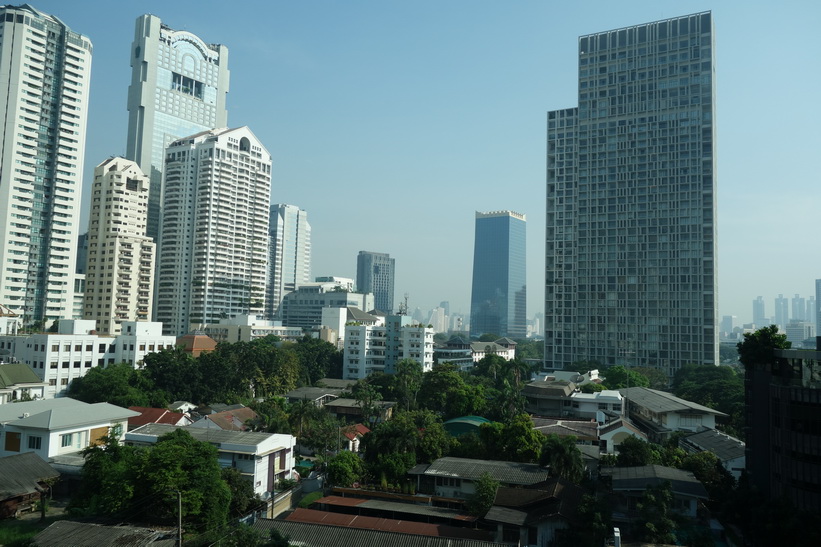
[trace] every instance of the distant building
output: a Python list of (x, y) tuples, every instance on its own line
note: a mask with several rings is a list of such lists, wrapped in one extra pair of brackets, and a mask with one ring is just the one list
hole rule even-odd
[(789, 300), (782, 295), (784, 294), (779, 294), (779, 296), (774, 300), (775, 310), (774, 322), (782, 331), (788, 323), (789, 313)]
[(760, 328), (768, 325), (769, 320), (765, 314), (765, 305), (763, 297), (759, 296), (752, 302), (753, 312), (753, 324)]
[(327, 281), (319, 281), (298, 286), (296, 290), (285, 295), (282, 302), (280, 314), (283, 325), (290, 327), (312, 328), (321, 326), (323, 308), (340, 308), (355, 307), (361, 310), (372, 310), (374, 306), (374, 298), (372, 294), (357, 293), (352, 291), (352, 281), (341, 278), (316, 278), (319, 279), (334, 279)]
[(802, 297), (798, 294), (795, 294), (791, 301), (791, 311), (790, 320), (805, 321), (806, 305), (806, 299)]
[(178, 336), (188, 333), (191, 324), (214, 323), (220, 319), (245, 314), (258, 315), (264, 312), (268, 252), (269, 208), (271, 176), (271, 156), (247, 126), (234, 129), (209, 130), (173, 141), (167, 150), (163, 195), (164, 203), (158, 258), (155, 316), (167, 334)]
[(0, 405), (23, 400), (27, 398), (34, 400), (45, 398), (45, 391), (47, 383), (42, 381), (38, 375), (27, 365), (23, 363), (8, 363), (6, 364), (0, 364)]
[(296, 287), (311, 282), (311, 229), (308, 219), (307, 212), (294, 205), (280, 204), (272, 204), (270, 213), (269, 230), (268, 286), (266, 293), (266, 313), (270, 319), (278, 318), (280, 305), (284, 294), (294, 291)]
[(226, 46), (207, 43), (189, 31), (173, 29), (162, 23), (159, 17), (147, 14), (137, 17), (131, 51), (132, 78), (128, 91), (128, 129), (126, 157), (136, 162), (150, 180), (150, 193), (148, 205), (147, 234), (159, 244), (160, 221), (162, 217), (163, 175), (167, 148), (174, 140), (203, 131), (227, 126), (226, 96), (229, 90), (228, 51)]
[(625, 415), (643, 431), (647, 434), (649, 440), (660, 444), (667, 440), (672, 433), (679, 431), (699, 432), (708, 429), (716, 429), (716, 417), (726, 417), (726, 414), (699, 404), (676, 397), (669, 393), (644, 387), (631, 387), (619, 390), (621, 394), (627, 401)]
[(248, 342), (269, 336), (275, 336), (284, 341), (296, 342), (303, 338), (305, 333), (301, 327), (285, 327), (278, 321), (270, 321), (247, 315), (241, 315), (228, 319), (222, 319), (215, 324), (196, 325), (196, 330), (200, 331), (218, 343)]
[(365, 378), (375, 372), (393, 373), (397, 362), (404, 359), (411, 359), (420, 364), (425, 373), (433, 368), (433, 329), (415, 323), (407, 316), (388, 316), (384, 326), (352, 324), (345, 327), (343, 362), (343, 378), (348, 379), (358, 379)]
[(80, 215), (89, 92), (91, 85), (92, 44), (88, 38), (71, 30), (58, 18), (25, 5), (0, 5), (0, 82), (3, 98), (0, 102), (0, 117), (4, 126), (0, 148), (0, 227), (0, 303), (19, 315), (23, 324), (72, 317), (74, 282)]
[(357, 273), (356, 284), (357, 290), (363, 293), (372, 293), (374, 297), (374, 308), (390, 315), (394, 310), (394, 294), (395, 260), (389, 254), (365, 251), (360, 251), (357, 257)]
[(475, 236), (471, 300), (470, 337), (477, 338), (484, 334), (494, 334), (502, 337), (525, 338), (527, 334), (526, 317), (526, 215), (510, 211), (484, 212), (476, 212)]
[(0, 335), (0, 352), (5, 352), (17, 361), (27, 364), (47, 386), (44, 396), (48, 398), (64, 396), (71, 382), (75, 379), (83, 376), (94, 367), (104, 367), (112, 364), (126, 362), (136, 367), (141, 365), (146, 354), (173, 348), (176, 344), (175, 337), (162, 335), (162, 324), (149, 322), (123, 322), (122, 333), (116, 337), (96, 334), (94, 320), (60, 320), (57, 333), (46, 333), (27, 335)]
[(821, 333), (821, 279), (816, 279), (815, 284), (816, 295), (814, 303), (815, 303), (814, 313), (813, 317), (815, 321), (816, 327), (816, 333)]
[(96, 320), (98, 332), (116, 335), (120, 334), (123, 321), (151, 321), (152, 308), (155, 244), (146, 234), (146, 220), (149, 189), (149, 181), (135, 162), (121, 158), (109, 158), (98, 165), (94, 171), (91, 212), (89, 220), (87, 260), (84, 297), (84, 318)]
[[(810, 339), (814, 342), (815, 334), (815, 328), (814, 324), (800, 320), (791, 320), (786, 326), (784, 330), (788, 341), (791, 342), (793, 347), (797, 349), (803, 347), (804, 341)], [(814, 349), (814, 344), (810, 347)]]

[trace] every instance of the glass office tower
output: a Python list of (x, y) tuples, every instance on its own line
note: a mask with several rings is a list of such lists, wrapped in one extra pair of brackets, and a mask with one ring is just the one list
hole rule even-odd
[(311, 282), (311, 230), (307, 212), (294, 205), (282, 204), (273, 204), (270, 209), (269, 232), (269, 252), (266, 297), (266, 312), (272, 320), (279, 317), (279, 309), (284, 295), (294, 291), (298, 286)]
[(388, 314), (393, 313), (394, 299), (395, 259), (386, 253), (360, 251), (357, 257), (357, 291), (364, 293), (372, 293), (374, 297), (375, 308)]
[(137, 18), (134, 39), (131, 50), (132, 79), (128, 93), (128, 106), (129, 118), (126, 157), (136, 162), (144, 173), (150, 177), (147, 235), (158, 242), (163, 198), (163, 167), (166, 147), (179, 138), (215, 128), (225, 128), (227, 124), (226, 98), (229, 88), (228, 49), (225, 45), (209, 44), (190, 32), (173, 30), (154, 15), (144, 15)]
[(580, 362), (598, 365), (653, 366), (671, 375), (685, 363), (717, 363), (716, 318), (715, 88), (712, 14), (706, 12), (579, 37), (578, 107), (548, 112), (545, 328), (545, 368), (565, 368)]
[(527, 333), (526, 320), (526, 215), (510, 211), (495, 211), (486, 213), (476, 212), (476, 220), (470, 326), (470, 337), (477, 337), (487, 333), (502, 337), (525, 338)]

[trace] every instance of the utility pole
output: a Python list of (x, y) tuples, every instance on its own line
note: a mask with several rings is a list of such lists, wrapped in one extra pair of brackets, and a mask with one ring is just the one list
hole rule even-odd
[(178, 546), (181, 547), (183, 543), (182, 538), (182, 506), (181, 491), (177, 489), (178, 505)]

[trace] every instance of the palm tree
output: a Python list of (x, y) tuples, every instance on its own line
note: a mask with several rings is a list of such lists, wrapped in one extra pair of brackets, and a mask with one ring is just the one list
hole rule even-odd
[(549, 468), (550, 476), (564, 478), (578, 485), (584, 477), (586, 469), (583, 461), (581, 452), (575, 444), (576, 437), (571, 436), (561, 437), (555, 434), (551, 434), (545, 437), (540, 458), (540, 465)]

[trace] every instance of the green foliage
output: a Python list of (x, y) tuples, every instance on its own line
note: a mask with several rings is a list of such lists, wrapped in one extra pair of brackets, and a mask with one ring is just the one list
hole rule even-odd
[(274, 397), (259, 401), (253, 401), (248, 405), (258, 414), (257, 418), (249, 423), (253, 431), (289, 434), (291, 430), (285, 399), (280, 397)]
[(497, 422), (486, 423), (481, 425), (479, 436), (485, 448), (484, 452), (489, 459), (530, 463), (538, 462), (540, 456), (544, 437), (541, 433), (535, 430), (528, 414), (520, 414), (505, 424)]
[(254, 492), (254, 488), (251, 482), (242, 476), (240, 472), (232, 468), (223, 468), (221, 471), (221, 477), (228, 487), (231, 495), (229, 509), (229, 514), (231, 518), (237, 518), (246, 515), (259, 505), (262, 501)]
[(466, 504), (466, 508), (470, 514), (479, 517), (483, 517), (487, 513), (494, 503), (497, 491), (500, 483), (492, 478), (490, 474), (486, 472), (481, 474), (479, 478), (475, 483), (475, 492), (468, 500)]
[(602, 384), (598, 384), (593, 382), (590, 382), (585, 384), (581, 385), (580, 390), (583, 393), (594, 393), (599, 392), (605, 390), (605, 388)]
[(635, 369), (631, 368), (626, 368), (620, 365), (616, 365), (606, 369), (603, 374), (604, 378), (603, 382), (607, 389), (616, 390), (629, 387), (649, 387), (650, 383), (649, 379)]
[(463, 377), (455, 366), (448, 363), (436, 365), (431, 371), (424, 373), (417, 400), (420, 407), (440, 414), (444, 420), (467, 415), (483, 415), (486, 404), (483, 387), (468, 385)]
[(129, 364), (124, 363), (110, 365), (106, 368), (98, 367), (91, 368), (84, 376), (73, 380), (69, 387), (68, 396), (87, 403), (108, 402), (115, 405), (124, 407), (135, 406), (152, 406), (153, 403), (160, 402), (168, 404), (162, 401), (153, 400), (142, 374)]
[(779, 334), (777, 325), (771, 325), (760, 329), (752, 333), (745, 333), (743, 341), (737, 344), (739, 360), (745, 367), (749, 368), (758, 365), (764, 365), (774, 363), (774, 349), (790, 349), (791, 343), (787, 339), (785, 334)]
[(524, 360), (532, 360), (543, 361), (544, 357), (544, 340), (522, 339), (517, 339), (516, 354), (516, 358)]
[(343, 450), (329, 461), (328, 468), (329, 479), (334, 486), (349, 487), (355, 482), (360, 481), (365, 471), (364, 464), (361, 458), (356, 454), (347, 450)]
[(494, 342), (501, 337), (496, 334), (492, 333), (484, 333), (479, 337), (478, 341), (483, 342)]
[(357, 403), (360, 407), (362, 416), (364, 421), (369, 424), (376, 423), (379, 417), (379, 401), (382, 400), (382, 396), (376, 388), (366, 380), (361, 380), (352, 387), (352, 394)]
[(304, 384), (313, 385), (322, 378), (327, 377), (332, 370), (341, 367), (342, 359), (342, 353), (332, 344), (322, 340), (306, 335), (298, 342), (292, 346), (300, 363), (300, 383)]
[(319, 491), (308, 494), (301, 499), (297, 507), (303, 508), (307, 508), (317, 500), (325, 496), (322, 491)]
[(640, 515), (639, 522), (643, 523), (640, 535), (644, 541), (653, 543), (676, 544), (676, 539), (673, 532), (676, 524), (671, 515), (672, 493), (672, 487), (669, 481), (656, 486), (647, 488), (637, 506)]
[(667, 375), (660, 369), (652, 367), (635, 367), (631, 370), (647, 378), (649, 383), (647, 387), (653, 389), (665, 391), (668, 390), (670, 381)]
[(411, 359), (403, 359), (395, 364), (395, 373), (393, 376), (398, 405), (406, 410), (411, 410), (416, 408), (416, 403), (419, 391), (422, 385), (423, 371), (422, 365), (416, 361)]
[(577, 525), (572, 528), (572, 540), (566, 544), (576, 547), (600, 547), (610, 535), (612, 531), (611, 510), (606, 500), (589, 495), (583, 495), (577, 511)]
[(643, 466), (654, 463), (655, 453), (650, 443), (638, 438), (630, 436), (623, 440), (616, 448), (618, 452), (616, 466), (621, 467)]
[(677, 371), (674, 377), (672, 389), (675, 395), (684, 399), (712, 408), (729, 415), (727, 419), (718, 416), (719, 423), (731, 434), (738, 436), (743, 434), (744, 391), (743, 378), (737, 374), (734, 369), (728, 366), (722, 366), (687, 364)]
[(711, 452), (706, 451), (698, 453), (691, 454), (684, 457), (679, 468), (692, 472), (695, 477), (703, 484), (709, 495), (712, 501), (722, 502), (727, 499), (729, 492), (735, 488), (735, 479), (723, 466), (720, 460)]
[(549, 468), (551, 476), (564, 478), (576, 484), (580, 484), (585, 474), (586, 470), (581, 452), (576, 444), (576, 438), (572, 436), (562, 437), (555, 434), (550, 434), (545, 437), (542, 447), (539, 462), (541, 466)]

